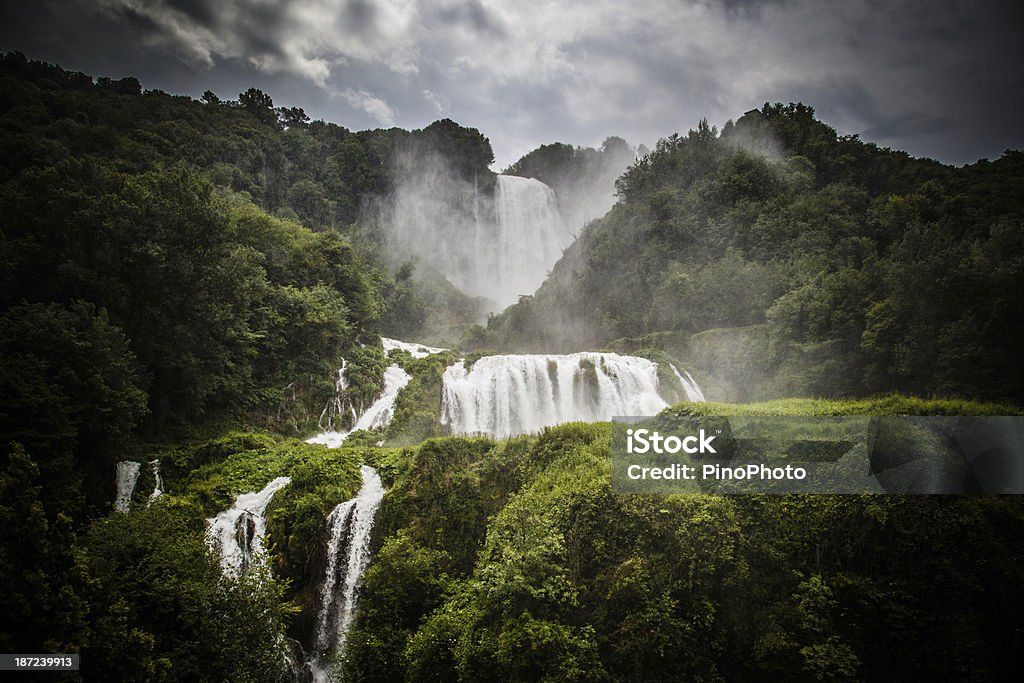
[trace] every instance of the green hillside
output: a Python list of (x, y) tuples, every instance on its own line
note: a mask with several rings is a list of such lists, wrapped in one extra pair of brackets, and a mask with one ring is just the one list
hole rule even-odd
[(855, 396), (892, 391), (1022, 402), (1022, 377), (1015, 346), (1024, 331), (1024, 273), (1020, 256), (1024, 249), (1024, 155), (1009, 150), (1000, 159), (954, 168), (837, 134), (805, 105), (767, 105), (728, 123), (720, 133), (704, 121), (686, 135), (666, 138), (617, 180), (619, 202), (604, 218), (589, 225), (537, 292), (490, 321), (487, 342), (496, 348), (546, 350), (604, 347), (619, 339), (669, 332), (670, 351), (687, 362), (725, 400), (751, 400), (792, 396)]

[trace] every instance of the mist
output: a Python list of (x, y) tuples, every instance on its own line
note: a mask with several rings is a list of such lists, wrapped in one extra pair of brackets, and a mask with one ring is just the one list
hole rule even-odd
[(395, 151), (393, 193), (374, 207), (376, 221), (382, 231), (386, 257), (392, 268), (411, 260), (420, 272), (435, 271), (464, 293), (475, 296), (481, 293), (481, 267), (474, 254), (481, 216), (493, 216), (493, 203), (488, 193), (480, 189), (481, 179), (485, 188), (491, 184), (487, 176), (467, 179), (455, 170), (449, 161), (435, 150), (403, 148)]
[[(446, 149), (418, 139), (395, 149), (393, 163), (392, 193), (374, 206), (372, 221), (380, 227), (388, 263), (394, 269), (411, 260), (421, 275), (438, 274), (467, 296), (486, 298), (485, 312), (497, 312), (536, 292), (588, 221), (602, 217), (615, 202), (615, 180), (635, 158), (635, 151), (619, 138), (611, 138), (601, 150), (554, 145), (540, 148), (499, 175), (480, 168), (468, 169)], [(544, 150), (570, 149), (570, 156), (553, 163)]]

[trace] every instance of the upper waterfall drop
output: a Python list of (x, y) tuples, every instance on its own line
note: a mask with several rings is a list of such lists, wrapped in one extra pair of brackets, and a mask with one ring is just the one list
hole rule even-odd
[(485, 434), (500, 438), (518, 434), (538, 432), (545, 427), (571, 421), (604, 421), (616, 416), (656, 414), (669, 405), (660, 395), (657, 364), (644, 358), (607, 353), (584, 352), (566, 355), (509, 355), (487, 356), (476, 361), (468, 371), (463, 362), (448, 367), (443, 376), (441, 422), (456, 434)]
[(515, 303), (520, 295), (531, 294), (542, 284), (548, 273), (572, 241), (572, 236), (561, 219), (554, 191), (549, 187), (536, 179), (498, 174), (494, 194), (496, 223), (493, 234), (487, 234), (487, 226), (478, 221), (475, 247), (479, 293), (494, 300), (502, 307)]

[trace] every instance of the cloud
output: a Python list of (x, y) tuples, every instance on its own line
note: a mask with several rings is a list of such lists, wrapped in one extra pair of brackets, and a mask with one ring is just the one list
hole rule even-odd
[(0, 27), (3, 44), (39, 57), (72, 54), (73, 69), (92, 64), (139, 64), (138, 75), (148, 87), (188, 86), (197, 93), (212, 85), (239, 92), (254, 84), (274, 94), (279, 103), (302, 106), (313, 115), (332, 119), (338, 94), (359, 113), (340, 122), (350, 127), (375, 124), (420, 127), (439, 116), (451, 116), (490, 135), (500, 168), (537, 145), (555, 140), (593, 146), (611, 134), (651, 145), (659, 138), (692, 127), (704, 116), (717, 125), (767, 101), (804, 101), (842, 132), (949, 161), (962, 162), (1024, 145), (1024, 124), (1018, 114), (1024, 101), (1024, 43), (1019, 40), (1024, 14), (1020, 4), (958, 0), (861, 0), (824, 4), (810, 0), (610, 0), (553, 3), (545, 0), (306, 0), (103, 0), (95, 3), (40, 0), (47, 11), (25, 2)]
[(353, 61), (384, 64), (395, 73), (415, 73), (414, 48), (402, 44), (402, 36), (413, 17), (408, 11), (412, 4), (404, 0), (375, 1), (365, 0), (297, 0), (290, 2), (264, 0), (100, 0), (99, 10), (134, 24), (147, 45), (168, 50), (184, 60), (210, 69), (218, 60), (239, 60), (268, 73), (288, 73), (302, 77), (325, 89), (333, 68)]
[(378, 123), (385, 127), (394, 127), (396, 119), (396, 111), (388, 103), (378, 96), (366, 90), (347, 88), (339, 94), (348, 104), (357, 109), (364, 111), (374, 118)]
[(428, 89), (424, 89), (422, 92), (424, 99), (428, 101), (434, 108), (438, 116), (448, 116), (450, 112), (450, 103), (447, 99)]

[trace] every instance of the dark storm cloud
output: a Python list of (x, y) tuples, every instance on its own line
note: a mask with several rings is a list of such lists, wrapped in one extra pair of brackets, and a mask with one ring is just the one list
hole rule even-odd
[(999, 155), (1004, 148), (1024, 146), (1022, 55), (1024, 9), (1017, 3), (977, 3), (962, 0), (828, 3), (805, 0), (730, 0), (551, 3), (539, 0), (504, 3), (493, 0), (296, 0), (289, 2), (226, 0), (107, 0), (67, 2), (46, 1), (6, 7), (1, 17), (0, 46), (99, 75), (137, 75), (146, 87), (197, 95), (208, 88), (230, 98), (253, 84), (271, 93), (277, 103), (303, 107), (311, 114), (354, 128), (382, 125), (421, 126), (440, 116), (450, 116), (489, 135), (501, 167), (535, 146), (555, 140), (595, 146), (610, 134), (651, 145), (657, 138), (692, 127), (704, 116), (717, 125), (767, 101), (804, 101), (843, 133), (955, 163)]
[(213, 8), (213, 4), (206, 0), (168, 0), (168, 6), (181, 12), (202, 25), (210, 26), (215, 23), (217, 16)]
[(371, 26), (376, 16), (376, 12), (374, 6), (366, 0), (350, 0), (344, 4), (344, 14), (345, 24), (350, 28), (357, 31), (365, 30)]
[(478, 0), (469, 0), (468, 2), (456, 3), (438, 6), (437, 15), (444, 23), (462, 23), (477, 31), (493, 33), (499, 35), (505, 35), (504, 28), (499, 20)]
[(784, 4), (787, 0), (721, 0), (722, 5), (728, 14), (735, 16), (747, 16), (758, 13), (761, 9), (767, 6)]

